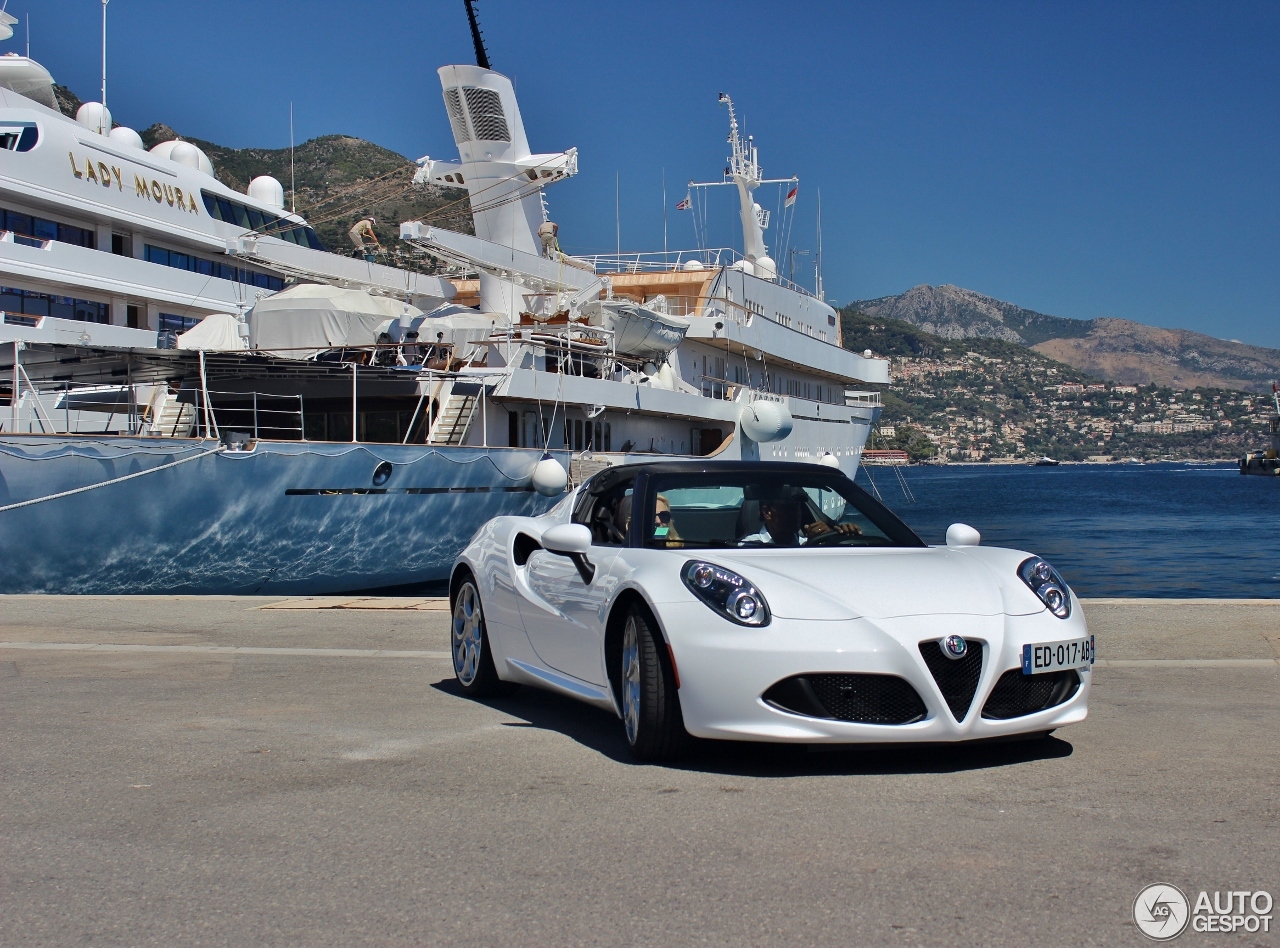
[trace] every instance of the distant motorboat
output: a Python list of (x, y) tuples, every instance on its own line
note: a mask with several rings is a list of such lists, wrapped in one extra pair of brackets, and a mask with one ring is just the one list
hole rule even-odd
[(1035, 461), (1033, 466), (1041, 466), (1048, 467), (1059, 466), (1061, 462), (1046, 455)]

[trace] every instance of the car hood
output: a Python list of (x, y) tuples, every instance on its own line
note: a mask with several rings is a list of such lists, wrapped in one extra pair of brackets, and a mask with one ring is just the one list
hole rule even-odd
[[(939, 614), (997, 615), (1006, 612), (1006, 597), (997, 573), (967, 551), (939, 548), (801, 551), (792, 549), (784, 553), (774, 550), (716, 551), (715, 560), (745, 575), (762, 591), (774, 615), (782, 618), (815, 619), (887, 618)], [(1027, 612), (1044, 607), (1037, 601)]]

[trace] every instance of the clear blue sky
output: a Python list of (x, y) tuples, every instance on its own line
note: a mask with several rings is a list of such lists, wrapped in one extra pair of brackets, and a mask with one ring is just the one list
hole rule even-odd
[[(716, 93), (729, 91), (758, 142), (767, 174), (802, 178), (794, 244), (812, 248), (815, 192), (822, 188), (827, 292), (840, 302), (897, 293), (919, 283), (952, 283), (1052, 314), (1077, 317), (1116, 316), (1280, 347), (1280, 4), (1273, 2), (640, 3), (481, 1), (480, 14), (494, 67), (515, 78), (533, 149), (580, 148), (580, 176), (548, 192), (565, 248), (582, 252), (614, 248), (614, 174), (620, 172), (623, 249), (661, 249), (663, 168), (671, 207), (683, 194), (684, 180), (715, 180), (724, 166), (726, 119)], [(335, 131), (364, 137), (405, 154), (456, 158), (434, 70), (441, 64), (473, 61), (461, 0), (361, 2), (110, 0), (109, 100), (116, 120), (140, 128), (161, 120), (182, 133), (234, 146), (286, 146), (289, 101), (294, 101), (297, 140)], [(32, 16), (33, 55), (84, 98), (96, 98), (99, 67), (98, 0), (8, 0), (9, 13)], [(668, 210), (671, 246), (693, 246), (689, 215)], [(730, 189), (717, 190), (719, 239), (730, 238)]]

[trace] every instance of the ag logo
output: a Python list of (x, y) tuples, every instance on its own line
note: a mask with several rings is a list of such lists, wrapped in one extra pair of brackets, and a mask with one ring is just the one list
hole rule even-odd
[(1159, 883), (1146, 886), (1138, 895), (1133, 906), (1133, 918), (1139, 930), (1145, 935), (1157, 941), (1165, 941), (1175, 938), (1185, 930), (1189, 919), (1189, 903), (1183, 892), (1174, 885)]

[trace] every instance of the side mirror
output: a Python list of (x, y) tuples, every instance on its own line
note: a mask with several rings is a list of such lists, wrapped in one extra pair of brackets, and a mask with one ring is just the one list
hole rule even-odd
[(954, 523), (948, 529), (946, 535), (946, 543), (948, 547), (960, 547), (979, 546), (981, 539), (981, 534), (974, 528), (964, 523)]
[(592, 534), (587, 526), (580, 524), (563, 524), (549, 528), (542, 534), (541, 543), (545, 550), (562, 555), (583, 554), (589, 550), (592, 540)]
[(570, 558), (574, 563), (584, 583), (589, 585), (594, 578), (595, 568), (586, 557), (585, 553), (591, 547), (592, 535), (590, 529), (582, 524), (564, 524), (549, 528), (542, 534), (541, 541), (543, 548), (549, 552)]

